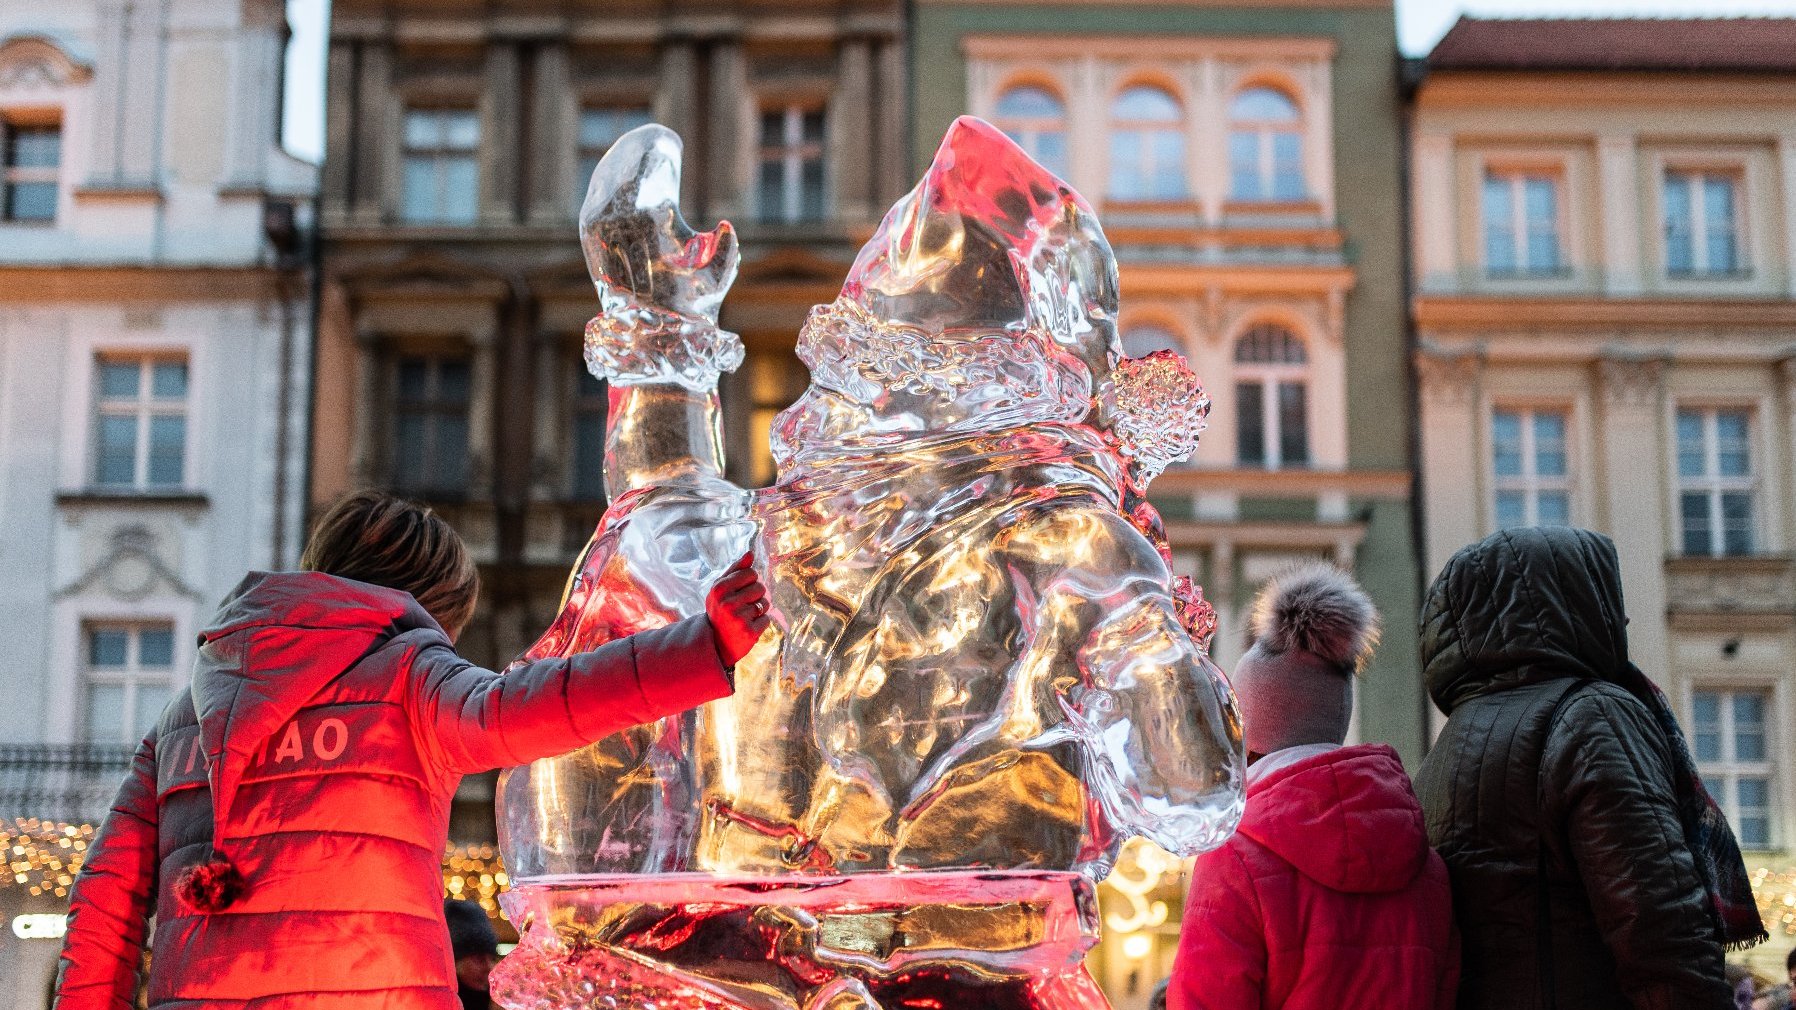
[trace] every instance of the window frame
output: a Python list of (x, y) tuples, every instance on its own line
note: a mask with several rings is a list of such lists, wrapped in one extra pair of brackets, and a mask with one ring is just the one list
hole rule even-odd
[[(1691, 750), (1700, 775), (1733, 827), (1737, 830), (1742, 820), (1738, 786), (1742, 778), (1763, 779), (1766, 789), (1766, 837), (1762, 846), (1750, 845), (1742, 838), (1740, 847), (1755, 851), (1771, 851), (1779, 846), (1778, 801), (1778, 768), (1773, 756), (1778, 753), (1778, 692), (1773, 685), (1699, 680), (1690, 686), (1688, 713)], [(1734, 698), (1744, 695), (1756, 695), (1761, 697), (1763, 718), (1761, 724), (1763, 760), (1742, 762), (1737, 755), (1738, 736)], [(1701, 760), (1699, 745), (1700, 726), (1697, 720), (1697, 696), (1705, 693), (1717, 695), (1720, 700), (1716, 731), (1721, 747), (1720, 757), (1712, 761)]]
[[(62, 122), (23, 122), (0, 119), (0, 224), (40, 227), (54, 226), (59, 216), (61, 199), (61, 173), (64, 161), (66, 140)], [(17, 136), (21, 131), (36, 132), (54, 131), (57, 138), (56, 162), (49, 166), (19, 166), (15, 164), (15, 147)], [(48, 183), (54, 190), (50, 215), (42, 217), (18, 217), (15, 211), (15, 189), (22, 185), (40, 185)]]
[[(1303, 203), (1313, 199), (1304, 148), (1307, 130), (1303, 105), (1288, 89), (1265, 82), (1250, 82), (1234, 91), (1229, 97), (1226, 112), (1228, 123), (1228, 201), (1241, 204), (1272, 204)], [(1266, 91), (1278, 95), (1292, 106), (1296, 118), (1289, 120), (1245, 119), (1235, 117), (1233, 106), (1244, 96), (1253, 91)], [(1277, 138), (1280, 134), (1295, 137), (1297, 145), (1297, 176), (1302, 190), (1294, 196), (1277, 195), (1278, 161), (1275, 151)], [(1235, 185), (1234, 138), (1238, 135), (1251, 135), (1255, 138), (1257, 150), (1255, 173), (1257, 192), (1251, 194), (1237, 193)]]
[[(811, 224), (829, 221), (831, 214), (829, 159), (829, 108), (824, 101), (770, 101), (758, 105), (755, 123), (755, 176), (754, 180), (755, 216), (760, 222), (792, 225)], [(804, 204), (804, 168), (813, 158), (818, 166), (821, 186), (816, 217), (807, 216)], [(763, 207), (761, 178), (769, 164), (780, 165), (780, 206), (776, 208)], [(776, 112), (782, 116), (782, 133), (777, 145), (769, 144), (762, 131), (766, 117)], [(812, 141), (804, 139), (804, 120), (811, 115), (817, 116), (820, 126), (818, 139)]]
[[(138, 724), (138, 691), (147, 682), (158, 682), (172, 694), (179, 685), (180, 660), (175, 622), (169, 618), (145, 617), (141, 618), (95, 618), (82, 620), (79, 625), (80, 669), (80, 714), (76, 734), (85, 743), (134, 745), (143, 737), (135, 728)], [(124, 688), (123, 715), (120, 726), (120, 739), (94, 740), (92, 723), (93, 713), (91, 688), (96, 685), (117, 686)], [(126, 631), (126, 663), (118, 667), (101, 667), (93, 662), (93, 636), (100, 631)], [(142, 637), (144, 631), (167, 631), (170, 637), (170, 661), (167, 667), (145, 667), (142, 663)]]
[[(1070, 152), (1066, 147), (1069, 117), (1068, 104), (1063, 94), (1043, 83), (1031, 80), (1016, 80), (1008, 83), (998, 89), (992, 102), (993, 124), (1019, 145), (1030, 157), (1050, 171), (1063, 178), (1070, 174)], [(1006, 98), (1014, 93), (1026, 90), (1038, 91), (1052, 99), (1059, 109), (1058, 116), (1027, 116), (1005, 115), (999, 110)], [(1041, 138), (1048, 135), (1059, 135), (1063, 149), (1058, 164), (1050, 164), (1040, 149)]]
[[(481, 180), (480, 175), (480, 152), (485, 132), (478, 108), (470, 105), (444, 105), (418, 104), (402, 108), (399, 140), (400, 156), (398, 219), (403, 224), (457, 227), (477, 224), (480, 213)], [(409, 211), (409, 168), (415, 161), (428, 160), (432, 167), (434, 212), (428, 216), (413, 216)], [(450, 161), (465, 161), (473, 167), (473, 183), (465, 216), (449, 214), (450, 187), (446, 176), (446, 167)], [(469, 116), (474, 124), (475, 134), (471, 147), (451, 146), (443, 120), (450, 115)], [(413, 116), (428, 116), (436, 118), (439, 140), (432, 146), (413, 146), (410, 141), (411, 121)]]
[[(617, 101), (583, 103), (577, 108), (574, 133), (575, 175), (574, 213), (577, 217), (584, 202), (593, 172), (598, 163), (622, 135), (632, 129), (655, 122), (652, 104), (646, 102), (636, 103)], [(640, 120), (618, 132), (602, 146), (587, 143), (585, 132), (588, 116), (594, 114), (608, 114), (630, 118), (640, 112)]]
[[(1686, 557), (1752, 557), (1762, 552), (1760, 473), (1763, 462), (1756, 443), (1759, 437), (1757, 411), (1751, 406), (1737, 404), (1679, 403), (1673, 406), (1671, 449), (1675, 483), (1678, 555)], [(1745, 422), (1745, 444), (1747, 455), (1747, 475), (1741, 476), (1721, 476), (1719, 463), (1720, 453), (1719, 418), (1723, 413), (1743, 415)], [(1747, 528), (1748, 550), (1731, 554), (1726, 548), (1726, 528), (1722, 512), (1723, 495), (1746, 493), (1750, 511)], [(1698, 414), (1702, 421), (1704, 474), (1696, 476), (1684, 475), (1681, 464), (1682, 448), (1679, 423), (1685, 413)], [(1685, 495), (1703, 493), (1708, 497), (1709, 514), (1708, 529), (1709, 549), (1700, 553), (1688, 552), (1685, 537), (1688, 521), (1684, 512)]]
[[(1147, 203), (1190, 200), (1193, 194), (1189, 177), (1190, 163), (1187, 135), (1190, 117), (1189, 104), (1175, 89), (1153, 80), (1134, 80), (1124, 84), (1112, 94), (1106, 116), (1110, 142), (1107, 151), (1110, 163), (1106, 188), (1106, 200), (1118, 203)], [(1158, 91), (1177, 108), (1177, 117), (1171, 120), (1122, 118), (1116, 109), (1125, 96), (1137, 90)], [(1126, 132), (1137, 134), (1141, 139), (1142, 160), (1133, 168), (1132, 175), (1142, 184), (1140, 193), (1124, 194), (1118, 188), (1119, 174), (1116, 155), (1116, 139)], [(1173, 136), (1178, 141), (1177, 172), (1177, 189), (1171, 193), (1153, 190), (1153, 181), (1159, 178), (1158, 163), (1152, 138), (1161, 134)]]
[[(1573, 476), (1575, 472), (1573, 409), (1569, 405), (1553, 403), (1531, 404), (1499, 401), (1491, 405), (1487, 415), (1488, 431), (1487, 473), (1491, 488), (1489, 503), (1492, 529), (1506, 529), (1499, 518), (1498, 497), (1505, 492), (1521, 492), (1524, 505), (1523, 525), (1540, 525), (1540, 496), (1544, 493), (1561, 493), (1565, 497), (1567, 522), (1573, 522), (1576, 500)], [(1565, 458), (1565, 473), (1556, 476), (1539, 474), (1539, 451), (1535, 421), (1542, 414), (1558, 414), (1563, 424), (1562, 452)], [(1522, 474), (1504, 477), (1496, 472), (1496, 422), (1498, 414), (1514, 414), (1520, 422)]]
[[(610, 386), (605, 380), (593, 375), (582, 360), (577, 362), (569, 374), (570, 383), (568, 395), (568, 466), (567, 493), (570, 501), (603, 503), (608, 500), (604, 486), (604, 455), (608, 431)], [(600, 433), (596, 474), (597, 494), (590, 494), (581, 486), (584, 463), (580, 434), (582, 419), (598, 415)], [(584, 380), (589, 377), (598, 383), (598, 393), (586, 393)]]
[[(1664, 164), (1659, 176), (1660, 237), (1663, 268), (1667, 279), (1674, 281), (1734, 280), (1750, 277), (1752, 273), (1749, 258), (1748, 216), (1745, 212), (1746, 190), (1746, 173), (1743, 165), (1680, 164)], [(1709, 255), (1706, 182), (1712, 179), (1726, 180), (1733, 192), (1733, 209), (1730, 223), (1734, 252), (1734, 264), (1727, 270), (1710, 269)], [(1670, 232), (1672, 225), (1669, 193), (1673, 177), (1681, 177), (1691, 181), (1689, 216), (1684, 224), (1688, 232), (1691, 268), (1673, 269), (1673, 245)]]
[[(150, 350), (142, 351), (98, 351), (93, 355), (92, 402), (89, 442), (92, 454), (87, 476), (92, 487), (112, 490), (152, 493), (178, 490), (189, 486), (192, 420), (189, 402), (192, 396), (193, 370), (191, 355), (179, 350)], [(132, 453), (132, 479), (126, 482), (104, 480), (102, 469), (105, 456), (102, 420), (110, 417), (130, 417), (136, 419)], [(182, 421), (179, 480), (171, 483), (150, 480), (152, 421), (162, 417), (179, 417)], [(103, 386), (104, 365), (131, 363), (137, 366), (138, 384), (134, 397), (106, 396)], [(179, 363), (186, 373), (180, 397), (156, 398), (154, 391), (154, 371), (157, 365)]]
[[(387, 440), (388, 458), (387, 479), (395, 490), (428, 498), (451, 499), (471, 493), (473, 485), (473, 429), (475, 357), (471, 352), (447, 348), (401, 349), (392, 355), (391, 363), (390, 433)], [(458, 414), (465, 430), (464, 435), (461, 484), (433, 483), (430, 475), (440, 472), (441, 436), (438, 430), (440, 419)], [(407, 415), (418, 415), (425, 424), (423, 442), (426, 454), (422, 470), (425, 478), (414, 485), (401, 477), (401, 420)], [(465, 365), (467, 370), (467, 390), (464, 398), (458, 401), (442, 399), (442, 363), (451, 361)], [(414, 360), (424, 362), (426, 367), (426, 393), (422, 399), (407, 399), (400, 389), (400, 374), (406, 363)]]
[[(1240, 452), (1242, 405), (1237, 396), (1235, 462), (1237, 466), (1274, 472), (1285, 470), (1307, 471), (1315, 466), (1315, 447), (1312, 432), (1314, 412), (1310, 394), (1313, 390), (1311, 342), (1297, 329), (1276, 320), (1260, 320), (1241, 329), (1231, 344), (1234, 387), (1251, 383), (1260, 386), (1261, 461), (1256, 464), (1243, 459)], [(1304, 402), (1303, 444), (1305, 449), (1303, 462), (1286, 462), (1284, 458), (1280, 395), (1280, 387), (1294, 384), (1303, 388)], [(1275, 328), (1297, 344), (1303, 357), (1299, 362), (1273, 362), (1241, 361), (1241, 345), (1264, 328)]]
[[(1567, 176), (1563, 166), (1488, 163), (1483, 166), (1479, 187), (1479, 254), (1486, 278), (1502, 280), (1563, 278), (1572, 275)], [(1530, 263), (1529, 247), (1531, 238), (1527, 208), (1527, 183), (1531, 181), (1547, 181), (1553, 195), (1553, 232), (1555, 261), (1550, 268)], [(1491, 221), (1488, 194), (1491, 183), (1500, 180), (1507, 185), (1511, 202), (1510, 241), (1516, 265), (1511, 268), (1499, 268), (1490, 261)]]

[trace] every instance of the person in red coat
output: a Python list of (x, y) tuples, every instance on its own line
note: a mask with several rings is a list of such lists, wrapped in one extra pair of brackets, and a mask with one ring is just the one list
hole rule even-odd
[(1364, 593), (1344, 572), (1321, 564), (1298, 568), (1272, 581), (1256, 599), (1251, 618), (1252, 647), (1239, 664), (1233, 682), (1239, 698), (1249, 761), (1244, 819), (1228, 843), (1198, 858), (1168, 995), (1168, 1010), (1447, 1010), (1453, 1006), (1458, 976), (1458, 944), (1445, 865), (1428, 846), (1422, 811), (1395, 751), (1384, 745), (1343, 746), (1352, 710), (1354, 677), (1377, 644), (1377, 613)]
[(463, 775), (567, 752), (616, 732), (730, 694), (732, 665), (752, 647), (766, 624), (764, 591), (746, 557), (711, 589), (706, 614), (608, 644), (593, 652), (526, 665), (501, 676), (461, 660), (451, 646), (475, 608), (478, 574), (460, 538), (441, 518), (420, 506), (372, 491), (349, 496), (320, 518), (297, 573), (252, 573), (231, 593), (202, 637), (190, 691), (174, 698), (142, 745), (74, 885), (54, 1004), (57, 1010), (126, 1010), (135, 1006), (141, 953), (150, 922), (155, 922), (147, 1000), (159, 1010), (461, 1010), (443, 906), (441, 868), (452, 798)]

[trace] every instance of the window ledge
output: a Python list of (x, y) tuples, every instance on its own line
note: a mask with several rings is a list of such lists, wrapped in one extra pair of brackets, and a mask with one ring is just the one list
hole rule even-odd
[(1664, 278), (1669, 282), (1680, 284), (1725, 283), (1736, 284), (1753, 280), (1756, 276), (1751, 268), (1727, 271), (1667, 271)]
[(73, 195), (79, 200), (102, 200), (128, 202), (135, 201), (158, 203), (163, 202), (164, 194), (160, 186), (153, 183), (122, 183), (90, 182), (75, 189)]
[(183, 488), (133, 488), (88, 487), (57, 492), (56, 503), (60, 506), (81, 506), (123, 504), (172, 505), (204, 508), (209, 505), (209, 498), (204, 492)]
[(1226, 216), (1262, 216), (1267, 215), (1290, 216), (1320, 216), (1323, 211), (1321, 202), (1308, 198), (1296, 200), (1250, 200), (1232, 199), (1224, 203), (1223, 212)]
[(1488, 268), (1482, 273), (1485, 280), (1497, 283), (1539, 281), (1568, 281), (1574, 279), (1575, 271), (1570, 268), (1563, 268), (1536, 270), (1521, 269), (1513, 270), (1493, 270)]

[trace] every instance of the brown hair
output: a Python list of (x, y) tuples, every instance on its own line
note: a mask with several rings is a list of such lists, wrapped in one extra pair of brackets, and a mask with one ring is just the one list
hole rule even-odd
[(454, 639), (472, 617), (479, 591), (479, 574), (460, 535), (443, 519), (427, 507), (379, 491), (365, 490), (350, 493), (337, 501), (318, 518), (300, 561), (301, 568), (408, 592)]

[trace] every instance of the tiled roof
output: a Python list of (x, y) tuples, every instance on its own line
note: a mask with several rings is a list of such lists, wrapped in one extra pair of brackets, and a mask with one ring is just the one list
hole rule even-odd
[(1462, 16), (1426, 59), (1429, 70), (1635, 70), (1733, 72), (1796, 72), (1796, 18), (1703, 18), (1485, 19)]

